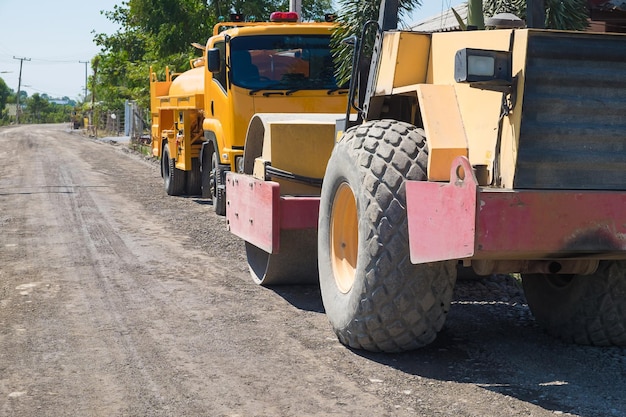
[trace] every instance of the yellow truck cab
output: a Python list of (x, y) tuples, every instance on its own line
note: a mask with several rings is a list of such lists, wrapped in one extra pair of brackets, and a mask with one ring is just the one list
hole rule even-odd
[[(153, 155), (162, 158), (162, 173), (167, 193), (171, 195), (202, 193), (203, 197), (212, 197), (216, 213), (225, 215), (225, 175), (227, 171), (242, 172), (244, 143), (249, 122), (255, 113), (343, 113), (347, 106), (347, 88), (336, 83), (330, 47), (330, 38), (333, 27), (331, 23), (274, 22), (255, 22), (219, 23), (214, 29), (214, 35), (207, 41), (202, 58), (192, 62), (192, 69), (182, 74), (167, 74), (165, 81), (157, 81), (155, 73), (151, 73), (152, 143)], [(279, 16), (292, 16), (289, 12)]]

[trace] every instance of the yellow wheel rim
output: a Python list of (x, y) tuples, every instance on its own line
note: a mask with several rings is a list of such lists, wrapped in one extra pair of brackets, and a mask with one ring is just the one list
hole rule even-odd
[(330, 237), (331, 259), (335, 281), (339, 290), (343, 293), (348, 293), (354, 284), (358, 250), (358, 220), (356, 202), (352, 190), (348, 184), (344, 182), (338, 188), (334, 198), (330, 222)]

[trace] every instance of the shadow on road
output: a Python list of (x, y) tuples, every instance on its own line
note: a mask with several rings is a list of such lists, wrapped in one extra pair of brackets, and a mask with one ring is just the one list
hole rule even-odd
[(325, 313), (320, 292), (319, 285), (302, 285), (298, 286), (276, 286), (270, 287), (274, 292), (295, 307), (301, 310), (319, 313)]
[[(535, 323), (519, 287), (512, 280), (486, 279), (457, 282), (457, 289), (446, 324), (432, 345), (415, 351), (397, 354), (373, 353), (351, 349), (354, 354), (396, 369), (407, 374), (441, 381), (475, 385), (484, 389), (529, 403), (556, 413), (569, 413), (586, 417), (626, 416), (626, 349), (614, 347), (604, 348), (566, 344), (544, 333)], [(295, 287), (284, 286), (271, 288), (276, 293), (298, 309), (320, 313), (324, 311), (318, 286)], [(508, 294), (501, 288), (509, 286)]]
[(434, 343), (420, 350), (398, 354), (381, 354), (358, 351), (353, 353), (409, 374), (438, 380), (472, 384), (490, 391), (527, 402), (556, 413), (569, 413), (586, 417), (626, 416), (626, 349), (615, 347), (604, 348), (566, 344), (544, 333), (533, 321), (527, 306), (503, 301), (488, 301), (478, 298), (473, 301), (467, 300), (454, 302), (445, 326)]

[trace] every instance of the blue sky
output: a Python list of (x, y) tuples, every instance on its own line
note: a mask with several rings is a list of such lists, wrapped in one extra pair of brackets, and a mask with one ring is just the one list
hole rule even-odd
[(422, 5), (419, 9), (415, 10), (411, 16), (407, 19), (408, 23), (416, 23), (426, 19), (427, 18), (437, 15), (450, 8), (467, 2), (467, 0), (421, 0)]
[(46, 93), (54, 97), (67, 96), (71, 98), (82, 96), (85, 83), (85, 65), (78, 61), (89, 61), (98, 51), (98, 47), (94, 44), (92, 31), (110, 33), (115, 31), (114, 25), (99, 13), (101, 9), (110, 10), (120, 1), (109, 0), (0, 0), (0, 75), (11, 89), (17, 91), (20, 61), (13, 59), (13, 56), (30, 58), (32, 60), (23, 62), (22, 83), (31, 86), (22, 88), (30, 95), (37, 92)]
[[(55, 97), (67, 96), (73, 99), (82, 97), (85, 84), (85, 64), (78, 61), (90, 61), (99, 50), (93, 42), (93, 32), (112, 34), (117, 28), (99, 12), (103, 10), (113, 10), (114, 4), (121, 4), (120, 0), (0, 0), (0, 75), (11, 89), (17, 91), (20, 62), (12, 57), (23, 57), (32, 59), (23, 63), (22, 78), (22, 89), (30, 95), (39, 92)], [(416, 22), (437, 14), (450, 7), (463, 3), (463, 0), (422, 0), (423, 6), (414, 12), (407, 22)], [(87, 71), (91, 74), (90, 66)]]

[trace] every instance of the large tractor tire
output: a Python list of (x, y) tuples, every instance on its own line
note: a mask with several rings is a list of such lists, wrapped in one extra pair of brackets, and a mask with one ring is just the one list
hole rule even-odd
[(175, 167), (175, 160), (170, 157), (170, 152), (167, 143), (164, 146), (161, 160), (162, 166), (162, 170), (164, 181), (164, 186), (168, 195), (173, 196), (177, 196), (183, 194), (185, 189), (185, 172)]
[(347, 132), (336, 145), (328, 164), (321, 193), (318, 245), (318, 257), (321, 293), (326, 313), (340, 341), (350, 347), (372, 351), (398, 352), (415, 349), (431, 343), (443, 326), (451, 303), (456, 276), (456, 260), (417, 265), (411, 264), (409, 256), (405, 180), (425, 180), (428, 156), (423, 131), (403, 122), (384, 120), (366, 123)]
[(584, 345), (607, 346), (613, 345), (626, 346), (626, 261), (602, 261), (594, 274), (588, 275), (528, 274), (522, 274), (522, 283), (529, 307), (537, 322), (549, 333), (565, 341)]
[(317, 282), (318, 277), (317, 262), (317, 234), (315, 229), (306, 229), (302, 230), (282, 230), (280, 237), (280, 252), (275, 254), (270, 254), (246, 241), (246, 252), (249, 269), (254, 282), (263, 286), (282, 285), (312, 284)]

